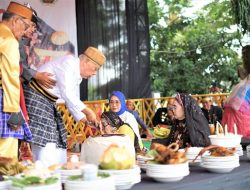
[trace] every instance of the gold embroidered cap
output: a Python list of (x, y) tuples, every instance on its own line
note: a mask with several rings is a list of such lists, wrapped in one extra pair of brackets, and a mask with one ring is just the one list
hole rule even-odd
[(96, 48), (93, 47), (89, 47), (85, 50), (84, 55), (86, 56), (91, 60), (93, 61), (101, 67), (105, 62), (106, 60), (106, 58), (102, 52)]
[(16, 2), (10, 2), (10, 3), (7, 9), (7, 12), (13, 13), (20, 16), (25, 18), (31, 20), (33, 12), (33, 10), (24, 5), (22, 5)]

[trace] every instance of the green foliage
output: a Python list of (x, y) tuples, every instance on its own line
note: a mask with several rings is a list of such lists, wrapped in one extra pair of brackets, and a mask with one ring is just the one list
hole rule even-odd
[[(153, 90), (162, 92), (163, 97), (171, 95), (177, 91), (187, 92), (193, 94), (199, 94), (208, 93), (208, 89), (212, 82), (218, 81), (224, 89), (224, 91), (229, 91), (234, 84), (238, 82), (237, 67), (241, 62), (240, 58), (234, 49), (239, 48), (239, 43), (237, 43), (242, 37), (240, 33), (232, 31), (231, 26), (234, 20), (230, 14), (230, 2), (216, 0), (207, 5), (196, 13), (195, 18), (189, 18), (182, 15), (183, 10), (190, 5), (190, 1), (165, 0), (165, 6), (169, 8), (160, 7), (156, 0), (148, 0), (149, 11), (151, 46), (151, 75)], [(162, 25), (160, 20), (166, 21), (166, 26)], [(152, 14), (157, 11), (162, 11), (156, 16)]]
[(240, 25), (242, 27), (243, 33), (244, 34), (248, 31), (249, 33), (250, 29), (250, 8), (249, 10), (250, 4), (250, 0), (231, 0), (232, 8), (232, 12), (234, 16), (235, 20), (235, 23)]

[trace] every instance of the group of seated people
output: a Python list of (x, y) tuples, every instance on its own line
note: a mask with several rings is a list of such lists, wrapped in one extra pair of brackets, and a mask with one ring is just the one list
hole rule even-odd
[[(204, 97), (201, 102), (202, 106), (197, 102), (197, 100), (190, 95), (182, 93), (177, 93), (177, 95), (168, 100), (167, 107), (158, 108), (152, 120), (154, 126), (169, 128), (170, 132), (166, 138), (155, 138), (151, 139), (152, 143), (158, 143), (166, 145), (170, 145), (172, 143), (177, 143), (181, 149), (189, 146), (196, 147), (205, 147), (210, 145), (209, 135), (211, 135), (209, 124), (215, 124), (219, 121), (224, 126), (223, 119), (223, 108), (213, 104), (212, 97)], [(102, 134), (120, 134), (127, 135), (133, 144), (137, 153), (145, 150), (142, 143), (141, 134), (139, 130), (138, 124), (140, 124), (143, 132), (150, 134), (149, 129), (140, 117), (138, 112), (136, 111), (132, 100), (128, 100), (126, 102), (124, 94), (119, 91), (113, 91), (109, 99), (109, 106), (110, 110), (107, 112), (103, 112), (101, 116), (100, 127)], [(230, 128), (228, 132), (232, 132)]]
[[(166, 113), (171, 112), (172, 116), (171, 123), (167, 123), (168, 125), (171, 124), (171, 131), (168, 137), (164, 139), (156, 139), (152, 140), (167, 145), (176, 142), (182, 147), (191, 146), (208, 146), (210, 142), (208, 137), (210, 133), (207, 120), (198, 104), (190, 95), (182, 94), (177, 94), (176, 97), (171, 100), (171, 106), (169, 103)], [(133, 114), (129, 112), (126, 106), (125, 96), (122, 92), (118, 91), (114, 91), (111, 95), (109, 100), (110, 112), (104, 112), (101, 117), (100, 128), (102, 133), (110, 134), (115, 133), (128, 135), (133, 143), (135, 147), (136, 152), (143, 150), (143, 145), (140, 134), (137, 121)]]
[[(79, 99), (79, 86), (83, 78), (86, 79), (96, 75), (99, 70), (106, 62), (106, 58), (102, 51), (94, 47), (89, 47), (77, 57), (72, 54), (68, 54), (40, 66), (35, 72), (30, 67), (24, 68), (25, 64), (28, 64), (28, 57), (25, 55), (23, 60), (20, 60), (19, 46), (18, 42), (28, 30), (35, 31), (35, 19), (32, 21), (34, 10), (26, 6), (11, 1), (0, 23), (0, 38), (3, 42), (2, 44), (0, 62), (3, 66), (0, 70), (0, 109), (0, 113), (2, 116), (2, 128), (0, 142), (0, 153), (2, 156), (18, 158), (18, 140), (25, 143), (29, 142), (31, 145), (33, 160), (41, 160), (47, 163), (66, 162), (67, 156), (67, 131), (61, 113), (56, 108), (56, 101), (60, 99), (64, 100), (66, 106), (76, 122), (94, 123), (98, 123), (96, 114)], [(183, 94), (178, 94), (170, 101), (167, 109), (162, 108), (165, 117), (159, 116), (161, 123), (171, 126), (171, 131), (167, 138), (158, 140), (167, 145), (173, 142), (177, 142), (180, 147), (193, 146), (200, 146), (204, 147), (210, 144), (208, 137), (210, 133), (208, 124), (216, 121), (220, 121), (222, 117), (222, 111), (208, 103), (204, 102), (203, 109), (200, 108), (195, 99), (189, 95)], [(142, 129), (148, 137), (150, 134), (147, 126), (143, 124), (134, 108), (128, 110), (129, 102), (126, 103), (124, 94), (119, 91), (113, 91), (109, 99), (109, 103), (110, 111), (103, 113), (101, 117), (100, 130), (103, 134), (122, 134), (128, 136), (135, 148), (136, 152), (143, 151), (143, 145), (140, 132), (138, 126), (138, 122), (141, 123)], [(249, 121), (249, 108), (250, 87), (248, 77), (234, 89), (231, 97), (225, 106), (225, 112), (230, 117), (225, 117), (232, 125), (237, 119), (244, 127), (244, 122)], [(23, 71), (27, 71), (30, 69), (33, 75), (26, 81)], [(238, 130), (240, 134), (246, 134), (250, 137), (250, 130)], [(248, 56), (250, 51), (250, 46), (248, 46), (244, 56)], [(157, 125), (157, 116), (153, 121), (154, 125)], [(248, 66), (248, 73), (250, 73), (250, 66)], [(53, 152), (53, 156), (48, 156)], [(18, 26), (13, 27), (13, 24)]]
[[(223, 111), (224, 110), (220, 107), (216, 105), (213, 105), (213, 101), (211, 97), (210, 97), (207, 96), (203, 98), (201, 102), (202, 104), (200, 107), (209, 124), (216, 124), (217, 121), (220, 122), (222, 121)], [(171, 109), (171, 107), (174, 101), (174, 98), (172, 98), (168, 100), (167, 107), (164, 107), (158, 108), (155, 114), (152, 119), (152, 122), (154, 127), (158, 125), (162, 127), (164, 127), (171, 126), (174, 119), (173, 113)]]

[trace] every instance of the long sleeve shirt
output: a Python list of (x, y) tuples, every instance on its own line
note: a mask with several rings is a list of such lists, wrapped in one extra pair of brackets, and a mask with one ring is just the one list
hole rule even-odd
[(67, 55), (53, 61), (47, 63), (41, 66), (37, 69), (37, 71), (42, 72), (48, 72), (54, 75), (52, 78), (56, 80), (56, 85), (51, 89), (47, 89), (50, 93), (65, 101), (66, 107), (67, 107), (69, 111), (77, 122), (84, 118), (85, 114), (81, 111), (87, 106), (79, 99), (78, 93), (79, 89), (80, 82), (81, 84), (82, 79), (80, 75), (80, 60), (71, 55)]
[(5, 24), (1, 23), (0, 24), (0, 84), (2, 87), (4, 92), (3, 103), (3, 111), (6, 112), (19, 112), (20, 110), (20, 82), (19, 77), (20, 73), (19, 62), (20, 61), (19, 46), (18, 42), (15, 37), (11, 31)]
[(25, 52), (25, 44), (27, 44), (27, 40), (25, 39), (23, 39), (19, 41), (19, 47), (20, 57), (20, 61), (23, 67), (22, 77), (26, 82), (30, 82), (33, 77), (36, 73), (36, 70), (32, 69), (29, 65), (27, 60), (27, 56)]
[(128, 111), (133, 114), (138, 124), (145, 130), (147, 129), (147, 126), (144, 122), (140, 117), (138, 112), (134, 110), (129, 111), (131, 110)]

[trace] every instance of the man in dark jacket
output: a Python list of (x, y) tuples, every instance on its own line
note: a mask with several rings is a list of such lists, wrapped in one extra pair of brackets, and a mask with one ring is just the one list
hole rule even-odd
[(218, 121), (219, 122), (221, 122), (223, 113), (222, 108), (221, 108), (218, 106), (216, 106), (212, 105), (212, 101), (210, 97), (204, 97), (202, 100), (203, 107), (202, 110), (205, 116), (208, 121), (209, 124), (214, 124)]

